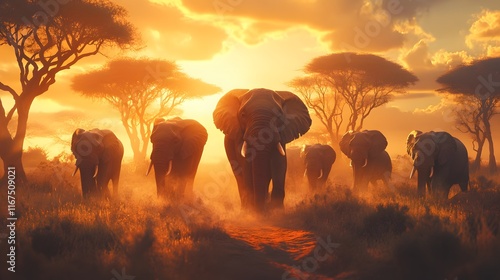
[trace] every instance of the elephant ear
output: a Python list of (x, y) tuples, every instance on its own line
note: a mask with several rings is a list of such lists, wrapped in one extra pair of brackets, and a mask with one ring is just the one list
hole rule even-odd
[(177, 123), (180, 129), (180, 132), (182, 144), (179, 152), (182, 159), (185, 159), (197, 152), (202, 152), (207, 140), (208, 136), (207, 130), (199, 122), (189, 119), (184, 120), (178, 120)]
[(450, 133), (444, 132), (433, 132), (432, 134), (432, 138), (435, 143), (436, 143), (439, 150), (437, 157), (437, 162), (438, 160), (439, 165), (442, 165), (453, 158), (457, 150), (457, 145), (454, 137), (449, 134)]
[(366, 130), (362, 132), (365, 136), (366, 135), (370, 142), (370, 153), (373, 155), (377, 155), (384, 151), (386, 148), (388, 144), (386, 137), (379, 131), (377, 130)]
[(72, 136), (71, 147), (72, 152), (76, 155), (77, 153), (76, 147), (77, 143), (82, 136), (85, 131), (84, 129), (79, 128), (75, 130)]
[(413, 147), (415, 144), (417, 140), (417, 136), (418, 138), (422, 133), (423, 132), (418, 130), (414, 130), (409, 133), (409, 134), (406, 141), (406, 146), (407, 154), (411, 156), (412, 156), (411, 154)]
[(301, 99), (296, 95), (291, 92), (287, 91), (276, 91), (277, 94), (282, 101), (282, 107), (284, 115), (282, 119), (284, 128), (279, 131), (281, 139), (284, 143), (288, 143), (298, 138), (306, 133), (309, 129), (312, 123), (309, 113), (308, 109)]
[(101, 159), (105, 161), (109, 161), (113, 159), (117, 156), (116, 155), (119, 150), (123, 149), (123, 146), (121, 142), (114, 133), (110, 130), (99, 130), (99, 132), (102, 137), (102, 145), (100, 146), (102, 154)]
[(328, 145), (322, 145), (322, 155), (325, 163), (329, 164), (333, 164), (335, 162), (336, 158), (336, 153), (332, 147)]
[(238, 113), (241, 103), (240, 98), (249, 91), (246, 89), (234, 89), (225, 94), (218, 102), (215, 109), (213, 113), (213, 118), (215, 126), (222, 131), (225, 135), (229, 135), (231, 138), (236, 139), (242, 138), (242, 129), (239, 123), (238, 117)]
[(355, 131), (349, 130), (343, 135), (339, 143), (340, 148), (342, 152), (343, 153), (348, 157), (350, 157), (350, 143), (356, 133)]

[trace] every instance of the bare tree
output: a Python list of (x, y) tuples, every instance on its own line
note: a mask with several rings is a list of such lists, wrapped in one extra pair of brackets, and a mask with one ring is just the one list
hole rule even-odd
[[(350, 53), (336, 53), (315, 58), (305, 66), (306, 76), (293, 79), (291, 84), (303, 97), (308, 107), (312, 109), (321, 121), (332, 138), (332, 142), (338, 142), (339, 134), (349, 130), (359, 131), (363, 128), (364, 122), (372, 110), (389, 102), (393, 95), (405, 93), (406, 88), (418, 81), (417, 77), (397, 64), (375, 55)], [(350, 110), (346, 121), (342, 112), (345, 107)], [(345, 124), (344, 129), (340, 128)]]
[(337, 91), (333, 90), (329, 83), (318, 74), (312, 74), (307, 76), (295, 78), (288, 84), (292, 87), (302, 96), (306, 105), (313, 111), (325, 128), (332, 144), (340, 142), (340, 135), (341, 127), (344, 121), (343, 110), (346, 104), (342, 96)]
[[(20, 83), (17, 87), (0, 81), (0, 89), (10, 94), (15, 102), (14, 106), (7, 111), (0, 99), (0, 157), (4, 163), (4, 171), (9, 167), (15, 167), (18, 180), (25, 181), (26, 177), (21, 160), (29, 113), (33, 100), (47, 91), (56, 81), (56, 75), (61, 71), (68, 69), (82, 59), (99, 53), (104, 46), (118, 46), (122, 48), (128, 47), (134, 42), (135, 34), (132, 25), (126, 20), (126, 12), (123, 8), (108, 1), (78, 0), (54, 2), (50, 7), (40, 1), (22, 0), (2, 0), (0, 4), (0, 46), (12, 49), (19, 71)], [(9, 130), (9, 126), (16, 112), (18, 117), (15, 131)], [(4, 172), (3, 182), (6, 177)]]
[(437, 82), (444, 86), (437, 91), (461, 96), (459, 100), (466, 101), (471, 107), (462, 111), (463, 115), (459, 115), (457, 120), (465, 130), (471, 134), (474, 140), (478, 145), (475, 164), (479, 164), (485, 141), (488, 141), (489, 155), (488, 170), (492, 173), (496, 172), (497, 168), (492, 135), (491, 120), (498, 113), (498, 109), (500, 102), (500, 58), (488, 58), (475, 61), (467, 65), (461, 65), (449, 71), (438, 78)]
[(119, 111), (122, 123), (128, 135), (134, 155), (134, 161), (137, 166), (142, 166), (146, 158), (146, 153), (151, 133), (152, 124), (156, 118), (169, 116), (188, 98), (200, 97), (209, 95), (219, 92), (220, 88), (189, 77), (180, 71), (175, 63), (167, 61), (144, 58), (140, 59), (122, 58), (110, 62), (100, 69), (76, 76), (73, 80), (72, 86), (73, 90), (77, 91), (88, 97), (106, 100)]
[(456, 128), (462, 132), (470, 134), (472, 139), (473, 149), (476, 153), (474, 161), (471, 167), (473, 171), (479, 170), (481, 162), (482, 153), (486, 138), (484, 133), (485, 129), (481, 119), (480, 109), (481, 105), (477, 103), (478, 99), (473, 96), (461, 95), (454, 98), (456, 105), (453, 110), (455, 118)]

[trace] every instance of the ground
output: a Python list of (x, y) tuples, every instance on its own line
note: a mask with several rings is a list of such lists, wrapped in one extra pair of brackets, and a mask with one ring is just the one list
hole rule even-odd
[[(16, 273), (7, 270), (8, 232), (3, 225), (0, 231), (1, 264), (0, 279), (9, 279), (222, 279), (500, 279), (500, 189), (497, 178), (483, 174), (474, 176), (469, 193), (458, 193), (458, 187), (454, 187), (448, 201), (421, 199), (416, 196), (415, 181), (407, 179), (410, 169), (403, 163), (396, 165), (393, 183), (389, 188), (372, 185), (367, 193), (353, 193), (349, 186), (349, 170), (334, 166), (328, 187), (315, 194), (309, 194), (306, 185), (287, 193), (284, 210), (258, 215), (240, 211), (235, 184), (226, 162), (200, 167), (213, 172), (200, 171), (195, 182), (195, 198), (182, 201), (159, 201), (156, 197), (154, 176), (146, 177), (125, 164), (118, 199), (111, 201), (84, 201), (81, 197), (78, 176), (72, 177), (72, 163), (53, 161), (44, 163), (29, 171), (30, 183), (16, 188)], [(8, 216), (6, 206), (1, 207), (2, 222)], [(7, 201), (6, 190), (0, 196), (1, 201)]]

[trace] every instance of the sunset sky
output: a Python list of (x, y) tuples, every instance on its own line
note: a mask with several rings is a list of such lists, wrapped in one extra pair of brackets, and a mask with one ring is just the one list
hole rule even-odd
[[(126, 157), (132, 155), (118, 112), (105, 103), (87, 99), (72, 91), (69, 87), (72, 76), (101, 66), (109, 59), (117, 56), (150, 57), (176, 61), (185, 73), (223, 88), (220, 94), (187, 102), (183, 106), (183, 118), (197, 118), (210, 132), (203, 160), (218, 160), (225, 157), (223, 150), (223, 134), (214, 127), (211, 113), (222, 93), (235, 88), (251, 88), (262, 87), (279, 90), (291, 90), (286, 84), (293, 78), (301, 75), (303, 66), (315, 57), (341, 51), (349, 51), (373, 53), (398, 63), (414, 73), (421, 80), (409, 90), (409, 94), (398, 98), (381, 108), (376, 109), (366, 122), (365, 129), (379, 129), (388, 137), (390, 154), (403, 154), (405, 137), (412, 129), (429, 130), (447, 130), (461, 139), (470, 146), (470, 138), (455, 129), (449, 105), (433, 91), (439, 87), (434, 81), (437, 77), (458, 64), (489, 56), (500, 56), (500, 1), (486, 0), (390, 0), (373, 1), (363, 0), (278, 0), (274, 1), (252, 0), (116, 0), (117, 4), (124, 6), (129, 12), (129, 18), (142, 36), (141, 48), (135, 51), (118, 53), (112, 50), (103, 50), (104, 56), (100, 55), (83, 60), (70, 70), (59, 73), (56, 84), (44, 95), (35, 100), (29, 122), (26, 146), (37, 145), (47, 149), (52, 156), (69, 147), (63, 146), (52, 134), (66, 141), (77, 126), (89, 129), (95, 127), (111, 129), (117, 133), (127, 148)], [(0, 46), (0, 80), (14, 87), (18, 87), (18, 69), (11, 49), (7, 46)], [(10, 109), (12, 102), (10, 97), (0, 92), (3, 104)], [(319, 125), (313, 125), (313, 129), (320, 129)]]

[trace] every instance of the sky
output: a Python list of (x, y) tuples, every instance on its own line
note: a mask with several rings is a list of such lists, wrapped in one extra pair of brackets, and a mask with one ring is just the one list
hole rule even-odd
[[(222, 94), (234, 88), (268, 88), (278, 90), (293, 90), (286, 85), (290, 80), (303, 74), (302, 69), (313, 58), (335, 52), (350, 51), (375, 54), (400, 64), (418, 77), (420, 81), (408, 89), (408, 93), (375, 110), (367, 120), (365, 128), (382, 130), (389, 140), (388, 150), (393, 155), (405, 153), (404, 142), (410, 130), (447, 130), (467, 144), (471, 152), (470, 138), (455, 129), (449, 102), (434, 91), (440, 86), (434, 82), (436, 78), (461, 63), (467, 63), (479, 58), (500, 56), (500, 1), (488, 0), (278, 0), (272, 1), (254, 0), (118, 0), (114, 2), (128, 10), (129, 18), (141, 36), (141, 46), (137, 50), (126, 52), (103, 50), (103, 54), (82, 60), (70, 69), (58, 74), (56, 84), (33, 103), (25, 146), (41, 146), (53, 156), (63, 150), (70, 152), (66, 142), (76, 127), (88, 129), (96, 127), (111, 129), (117, 133), (126, 147), (126, 157), (133, 156), (117, 111), (105, 103), (85, 98), (70, 89), (71, 79), (74, 75), (98, 68), (115, 56), (149, 57), (175, 61), (187, 75), (221, 87), (221, 93), (201, 99), (190, 100), (183, 104), (181, 117), (197, 119), (209, 130), (209, 138), (202, 161), (218, 161), (225, 157), (223, 146), (223, 134), (213, 126), (212, 111)], [(16, 88), (18, 71), (12, 51), (8, 46), (0, 46), (0, 80)], [(0, 93), (0, 97), (7, 108), (12, 102), (7, 95)], [(312, 130), (320, 130), (321, 126), (314, 124)]]

